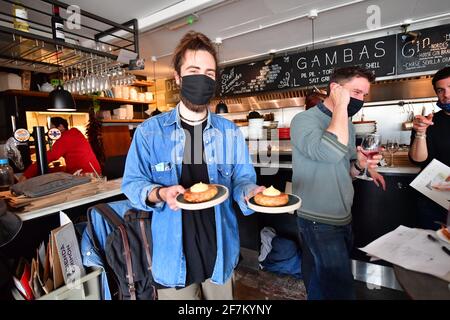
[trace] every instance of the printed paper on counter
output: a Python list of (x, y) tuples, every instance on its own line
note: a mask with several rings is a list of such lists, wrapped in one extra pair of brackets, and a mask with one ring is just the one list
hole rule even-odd
[(428, 165), (409, 185), (414, 188), (423, 194), (443, 207), (448, 210), (450, 206), (450, 168), (441, 162), (435, 159), (433, 159)]

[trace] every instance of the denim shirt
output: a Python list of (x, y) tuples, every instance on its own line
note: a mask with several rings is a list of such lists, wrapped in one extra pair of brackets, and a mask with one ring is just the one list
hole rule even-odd
[[(181, 173), (186, 135), (180, 123), (179, 106), (171, 111), (155, 116), (139, 125), (134, 135), (127, 157), (122, 185), (122, 190), (135, 208), (147, 211), (153, 211), (152, 226), (153, 252), (153, 277), (157, 283), (168, 287), (185, 286), (186, 274), (186, 258), (183, 251), (182, 222), (182, 210), (173, 211), (164, 201), (153, 205), (146, 200), (149, 194), (155, 187), (178, 185)], [(210, 183), (223, 185), (228, 188), (230, 196), (226, 201), (214, 207), (215, 212), (217, 247), (215, 267), (211, 278), (213, 283), (224, 284), (231, 275), (238, 262), (240, 245), (237, 221), (232, 205), (232, 200), (236, 201), (245, 216), (254, 212), (247, 207), (244, 197), (256, 187), (256, 176), (245, 141), (239, 129), (230, 121), (209, 111), (206, 126), (203, 132), (204, 155)]]
[[(92, 242), (88, 232), (88, 228), (85, 228), (82, 235), (81, 246), (81, 252), (84, 265), (88, 267), (97, 267), (105, 269), (106, 261), (103, 260), (104, 252), (108, 235), (112, 230), (110, 226), (95, 209), (90, 212), (90, 219), (93, 231), (98, 241), (99, 250), (97, 250)], [(115, 212), (123, 218), (127, 211), (133, 208), (128, 200), (123, 200), (114, 202), (108, 203)], [(105, 271), (101, 273), (102, 294), (102, 300), (111, 300), (111, 295)]]

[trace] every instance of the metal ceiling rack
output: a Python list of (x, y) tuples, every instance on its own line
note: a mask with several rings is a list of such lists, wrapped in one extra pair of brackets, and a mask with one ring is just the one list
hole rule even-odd
[[(61, 42), (53, 39), (51, 26), (52, 6), (54, 5), (67, 10), (69, 5), (59, 1), (49, 0), (16, 1), (8, 0), (0, 0), (0, 65), (49, 73), (55, 72), (61, 68), (75, 67), (80, 66), (88, 62), (93, 65), (106, 64), (113, 66), (118, 63), (117, 58), (121, 49), (139, 53), (138, 32), (138, 26), (136, 18), (122, 24), (117, 23), (83, 10), (79, 10), (79, 28), (64, 28), (66, 42)], [(20, 5), (28, 11), (28, 19), (19, 18), (29, 24), (29, 32), (14, 29), (14, 21), (16, 17), (13, 13), (13, 5)], [(69, 13), (67, 17), (61, 16), (64, 20), (65, 26), (68, 22)]]

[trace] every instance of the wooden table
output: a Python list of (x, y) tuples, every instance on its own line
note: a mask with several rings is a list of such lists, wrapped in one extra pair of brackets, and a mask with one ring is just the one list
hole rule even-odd
[[(26, 207), (25, 211), (15, 213), (20, 217), (22, 221), (25, 221), (56, 213), (63, 210), (79, 206), (118, 195), (122, 194), (121, 187), (122, 178), (114, 180), (98, 183), (93, 188), (89, 188), (88, 184), (78, 186), (44, 197), (37, 201), (41, 201), (42, 206), (36, 208), (28, 209)], [(69, 192), (74, 189), (81, 190), (81, 192), (77, 192), (72, 195)], [(43, 206), (47, 200), (48, 205)], [(83, 189), (87, 190), (83, 194)]]
[(411, 299), (418, 300), (450, 300), (450, 282), (449, 282), (428, 274), (413, 271), (405, 269), (397, 265), (393, 267), (397, 280)]

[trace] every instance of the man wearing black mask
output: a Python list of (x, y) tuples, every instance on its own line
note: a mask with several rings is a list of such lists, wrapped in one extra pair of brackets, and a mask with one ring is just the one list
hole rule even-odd
[(370, 161), (361, 151), (361, 147), (355, 147), (355, 131), (350, 117), (357, 113), (363, 106), (365, 96), (369, 93), (370, 85), (374, 80), (373, 73), (358, 67), (344, 67), (334, 71), (330, 79), (327, 98), (316, 106), (295, 116), (291, 123), (291, 141), (293, 145), (293, 192), (302, 198), (302, 207), (297, 211), (299, 231), (303, 242), (303, 265), (302, 269), (309, 299), (355, 299), (350, 257), (350, 252), (352, 248), (351, 211), (354, 193), (352, 180), (367, 164), (375, 184), (385, 186), (384, 178), (374, 170), (382, 155), (375, 156)]
[[(409, 156), (412, 161), (417, 164), (423, 169), (434, 159), (435, 159), (450, 167), (450, 67), (445, 67), (437, 72), (433, 77), (432, 84), (438, 98), (437, 105), (441, 110), (435, 114), (431, 113), (426, 116), (422, 115), (416, 115), (413, 122), (413, 128), (411, 136), (411, 147), (409, 152)], [(418, 193), (416, 206), (418, 227), (435, 230), (441, 226), (434, 221), (445, 223), (447, 219), (448, 210), (439, 205), (425, 196)], [(446, 182), (433, 186), (435, 190), (446, 192), (450, 191), (450, 184)]]
[[(240, 246), (236, 215), (232, 206), (232, 200), (237, 202), (243, 214), (247, 215), (253, 213), (247, 206), (246, 200), (265, 188), (256, 185), (256, 176), (245, 141), (239, 129), (230, 121), (209, 111), (210, 100), (214, 97), (217, 61), (214, 45), (204, 34), (189, 31), (183, 38), (175, 50), (173, 62), (176, 82), (181, 88), (181, 101), (174, 110), (150, 118), (137, 128), (127, 158), (122, 188), (134, 207), (152, 212), (153, 263), (152, 268), (153, 277), (160, 286), (158, 293), (159, 299), (232, 299), (232, 273), (238, 262)], [(225, 202), (210, 208), (199, 210), (179, 210), (176, 198), (188, 188), (201, 182), (205, 185), (218, 184), (228, 187), (230, 196)]]

